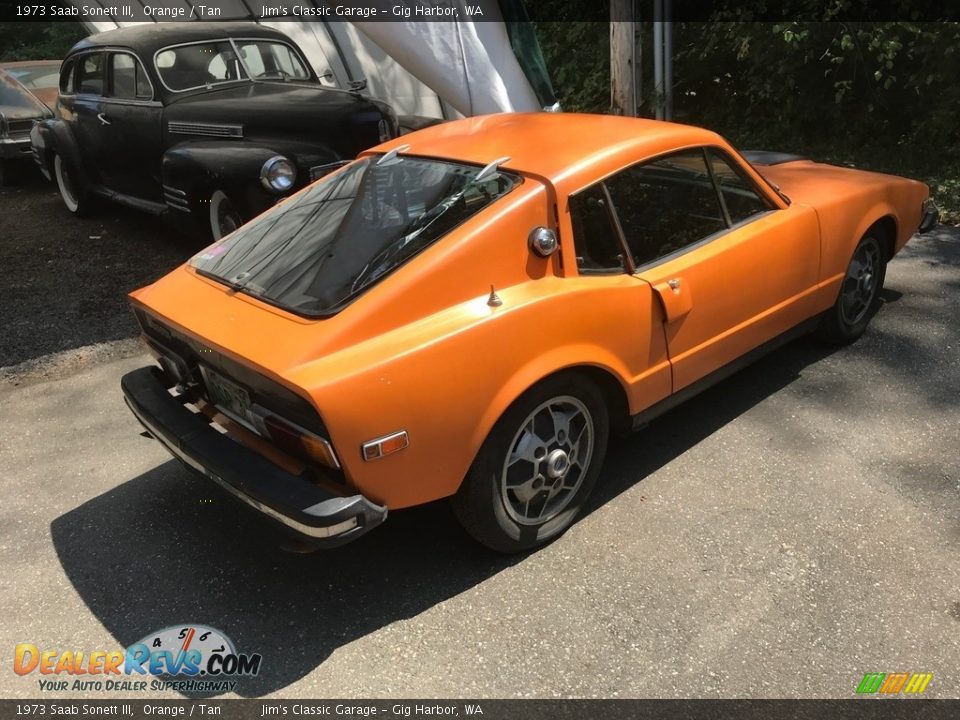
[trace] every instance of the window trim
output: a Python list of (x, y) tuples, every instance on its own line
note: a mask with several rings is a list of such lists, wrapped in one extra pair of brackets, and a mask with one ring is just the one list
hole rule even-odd
[(707, 172), (716, 193), (723, 217), (727, 228), (732, 226), (731, 217), (722, 190), (720, 183), (717, 177), (711, 161), (710, 155), (706, 147), (702, 147), (701, 152)]
[[(754, 192), (767, 206), (767, 210), (755, 215), (760, 215), (775, 209), (779, 209), (761, 189), (749, 174), (737, 173), (738, 163), (721, 147), (714, 145), (710, 146), (703, 146), (704, 158), (709, 172), (714, 181), (716, 187), (721, 200), (722, 207), (729, 226), (734, 225), (730, 216), (722, 190), (722, 186), (714, 171), (710, 158), (710, 151), (714, 152), (742, 179), (746, 181), (748, 185)], [(744, 222), (739, 220), (738, 225)]]
[[(732, 229), (729, 218), (719, 192), (719, 188), (709, 163), (706, 152), (707, 146), (690, 146), (669, 151), (626, 166), (617, 171), (606, 176), (601, 182), (607, 197), (610, 197), (610, 208), (616, 215), (616, 226), (620, 232), (621, 242), (626, 251), (626, 257), (629, 261), (629, 266), (633, 268), (630, 274), (635, 275), (666, 260), (677, 256), (693, 248), (698, 247), (724, 234)], [(607, 180), (619, 174), (639, 166), (645, 166), (681, 154), (696, 154), (698, 150), (705, 167), (727, 227), (681, 248), (647, 262), (638, 265), (634, 259), (611, 197), (606, 187)]]
[[(81, 92), (79, 85), (79, 76), (81, 73), (82, 65), (86, 58), (92, 55), (98, 54), (106, 56), (108, 52), (106, 49), (98, 47), (77, 54), (71, 57), (77, 58), (74, 68), (74, 75), (73, 79), (74, 85), (74, 92), (71, 94), (76, 97), (103, 98), (105, 97), (102, 91), (100, 93), (86, 92)], [(103, 83), (106, 84), (107, 77), (106, 66), (103, 67)]]
[[(237, 42), (268, 42), (286, 45), (298, 57), (308, 74), (306, 81), (318, 81), (312, 68), (300, 49), (292, 43), (282, 39), (267, 37), (216, 37), (203, 40), (172, 44), (159, 49), (153, 53), (153, 67), (161, 84), (168, 92), (176, 94), (188, 92), (231, 83), (250, 82), (255, 83), (264, 81), (253, 78), (248, 67), (237, 46)], [(157, 56), (164, 52), (178, 48), (206, 44), (219, 43), (226, 42), (231, 44), (238, 59), (248, 76), (245, 80), (240, 78), (203, 84), (177, 90), (170, 87), (164, 79), (157, 62)]]
[(751, 223), (755, 220), (769, 216), (781, 208), (777, 208), (762, 212), (748, 218), (736, 224), (718, 231), (682, 248), (638, 266), (633, 274), (636, 275), (651, 269), (663, 263), (671, 261), (688, 252), (697, 249), (722, 237)]
[(112, 60), (115, 55), (124, 54), (131, 56), (141, 69), (151, 89), (151, 95), (149, 99), (137, 98), (119, 98), (105, 94), (102, 96), (105, 102), (110, 102), (116, 104), (147, 106), (153, 106), (158, 104), (156, 90), (145, 65), (137, 54), (131, 50), (122, 48), (108, 50), (109, 56), (107, 62), (108, 76), (108, 89), (113, 93), (113, 74), (114, 68)]
[[(75, 94), (75, 76), (77, 65), (76, 61), (77, 55), (71, 55), (64, 60), (60, 70), (60, 77), (58, 81), (58, 96), (71, 96)], [(63, 85), (64, 71), (68, 69), (69, 76), (68, 85), (70, 89), (67, 93), (62, 89)]]
[[(636, 264), (630, 251), (614, 204), (611, 197), (608, 212), (613, 211), (616, 215), (616, 227), (620, 232), (621, 242), (626, 252), (626, 258), (634, 276), (674, 259), (690, 251), (697, 249), (753, 222), (783, 209), (777, 205), (763, 191), (758, 191), (758, 187), (751, 177), (747, 176), (755, 192), (771, 206), (768, 210), (756, 214), (736, 223), (732, 223), (723, 200), (721, 191), (709, 160), (708, 150), (714, 149), (723, 154), (724, 148), (715, 144), (690, 146), (671, 150), (625, 166), (604, 176), (599, 182), (603, 187), (607, 197), (606, 182), (611, 178), (634, 167), (650, 164), (683, 153), (692, 153), (699, 150), (719, 203), (727, 227), (717, 231), (697, 241), (642, 264)], [(578, 193), (588, 188), (582, 188)]]
[[(567, 207), (570, 220), (574, 254), (574, 265), (579, 276), (607, 276), (632, 274), (633, 260), (625, 241), (625, 237), (623, 232), (610, 195), (603, 179), (578, 190), (567, 197)], [(623, 265), (617, 268), (582, 268), (576, 263), (577, 253), (577, 236), (573, 224), (572, 210), (570, 204), (570, 200), (596, 187), (599, 187), (604, 197), (605, 205), (605, 210), (610, 227), (619, 244), (623, 261)]]

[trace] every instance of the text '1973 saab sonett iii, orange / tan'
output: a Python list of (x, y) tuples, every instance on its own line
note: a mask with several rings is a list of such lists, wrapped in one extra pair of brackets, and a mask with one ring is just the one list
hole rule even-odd
[(770, 153), (740, 154), (718, 135), (699, 128), (624, 117), (539, 113), (478, 117), (437, 126), (377, 146), (198, 254), (182, 267), (131, 296), (146, 342), (160, 363), (124, 375), (122, 387), (131, 411), (170, 452), (264, 514), (318, 545), (341, 545), (378, 525), (392, 511), (449, 496), (465, 529), (484, 544), (504, 552), (527, 550), (556, 537), (570, 525), (598, 480), (610, 432), (627, 433), (782, 341), (808, 329), (837, 344), (859, 337), (877, 306), (887, 263), (917, 230), (930, 230), (938, 218), (923, 183)]

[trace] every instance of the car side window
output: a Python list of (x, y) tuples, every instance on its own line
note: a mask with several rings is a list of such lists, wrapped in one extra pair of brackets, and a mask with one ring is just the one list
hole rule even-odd
[(152, 100), (152, 89), (142, 65), (133, 55), (126, 53), (113, 53), (110, 57), (110, 72), (111, 82), (110, 97), (122, 99)]
[(79, 93), (102, 95), (104, 90), (104, 53), (92, 53), (81, 57), (76, 80), (76, 88)]
[(569, 202), (577, 265), (580, 272), (584, 274), (594, 274), (625, 271), (623, 252), (618, 233), (613, 224), (606, 197), (601, 185), (597, 184), (570, 197)]
[(69, 95), (74, 93), (74, 76), (75, 58), (70, 58), (65, 60), (61, 69), (59, 84), (60, 93)]
[(755, 215), (774, 209), (772, 205), (761, 195), (757, 192), (753, 184), (743, 170), (717, 149), (709, 149), (708, 154), (712, 170), (719, 186), (731, 223), (735, 225)]
[(702, 149), (678, 152), (654, 161), (633, 166), (607, 179), (605, 183), (610, 195), (628, 247), (636, 266), (641, 266), (682, 249), (727, 228), (727, 224), (712, 180), (706, 166)]

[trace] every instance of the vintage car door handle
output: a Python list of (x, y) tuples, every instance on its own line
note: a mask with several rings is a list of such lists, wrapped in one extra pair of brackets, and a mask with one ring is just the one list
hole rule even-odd
[(668, 323), (678, 320), (686, 316), (691, 310), (693, 305), (692, 294), (689, 287), (682, 284), (680, 278), (674, 278), (654, 285), (654, 289), (659, 297)]
[(97, 116), (101, 123), (107, 125), (111, 124), (111, 122), (105, 117), (103, 113), (99, 113)]

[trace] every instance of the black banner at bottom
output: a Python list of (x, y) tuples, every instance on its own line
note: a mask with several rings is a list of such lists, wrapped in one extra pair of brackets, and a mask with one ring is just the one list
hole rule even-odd
[(647, 720), (715, 720), (719, 718), (736, 718), (740, 720), (777, 720), (781, 719), (812, 720), (908, 719), (951, 720), (960, 717), (960, 700), (939, 700), (858, 698), (847, 700), (450, 700), (190, 700), (179, 701), (109, 700), (0, 700), (0, 718), (56, 717), (155, 718), (226, 718), (230, 720), (258, 720), (262, 718), (325, 718), (332, 720), (363, 718), (478, 718), (484, 720)]

